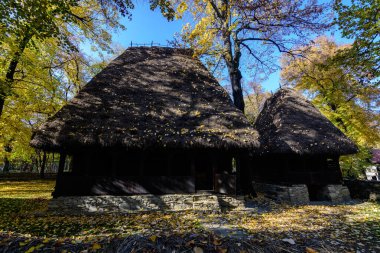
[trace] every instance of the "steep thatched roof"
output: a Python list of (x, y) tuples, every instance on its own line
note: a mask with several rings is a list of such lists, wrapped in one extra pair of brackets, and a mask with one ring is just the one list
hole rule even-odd
[(283, 88), (278, 91), (265, 102), (264, 106), (257, 119), (254, 126), (259, 132), (262, 153), (270, 153), (287, 154), (291, 153), (298, 154), (330, 154), (339, 155), (357, 153), (357, 146), (349, 139), (336, 127), (317, 109), (307, 100), (302, 95), (291, 89), (287, 88)]
[(163, 147), (182, 148), (221, 148), (225, 149), (240, 148), (253, 148), (258, 146), (258, 135), (243, 114), (234, 107), (229, 96), (202, 64), (198, 59), (193, 59), (191, 50), (156, 47), (131, 47), (113, 61), (102, 71), (97, 75), (65, 106), (38, 129), (30, 142), (33, 147), (51, 151), (80, 149), (84, 147), (112, 147), (139, 148)]

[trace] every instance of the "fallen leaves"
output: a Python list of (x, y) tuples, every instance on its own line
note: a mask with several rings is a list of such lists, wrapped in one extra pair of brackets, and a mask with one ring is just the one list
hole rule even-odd
[(94, 243), (92, 246), (92, 250), (96, 250), (95, 251), (100, 249), (103, 247), (98, 243)]
[(315, 250), (311, 248), (307, 247), (306, 247), (305, 251), (307, 252), (305, 253), (319, 253)]
[(156, 242), (157, 238), (157, 236), (155, 235), (150, 236), (149, 238), (152, 242)]
[[(140, 248), (147, 248), (149, 252), (160, 252), (163, 247), (175, 250), (186, 249), (195, 252), (246, 252), (259, 251), (267, 247), (289, 248), (293, 252), (303, 252), (310, 253), (323, 252), (329, 249), (333, 252), (354, 252), (358, 250), (362, 252), (380, 252), (380, 205), (376, 203), (365, 203), (352, 205), (330, 206), (326, 205), (304, 206), (294, 206), (278, 205), (271, 202), (257, 202), (257, 211), (238, 211), (222, 213), (216, 212), (185, 211), (181, 212), (156, 212), (121, 215), (113, 214), (84, 216), (74, 216), (52, 215), (45, 212), (49, 200), (38, 198), (27, 199), (15, 198), (0, 198), (0, 251), (6, 247), (10, 249), (20, 249), (24, 252), (39, 252), (43, 249), (59, 250), (61, 252), (90, 252), (103, 251), (108, 247), (123, 247), (131, 252)], [(212, 225), (219, 225), (215, 229), (223, 230), (223, 234), (219, 235), (205, 224)], [(240, 234), (237, 229), (245, 232)]]
[(194, 247), (193, 250), (194, 253), (203, 253), (204, 252), (202, 248), (198, 247)]

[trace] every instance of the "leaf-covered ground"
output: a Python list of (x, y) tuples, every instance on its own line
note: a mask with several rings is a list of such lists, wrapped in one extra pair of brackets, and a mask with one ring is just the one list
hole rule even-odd
[(197, 212), (193, 211), (161, 213), (157, 212), (121, 215), (67, 216), (50, 215), (45, 212), (53, 185), (52, 181), (28, 181), (26, 182), (0, 182), (0, 252), (197, 252), (317, 252), (380, 252), (380, 205), (375, 203), (360, 203), (356, 202), (346, 205), (313, 205), (296, 207), (280, 205), (270, 202), (257, 201), (257, 208), (250, 211), (212, 212)]
[(29, 199), (42, 198), (49, 199), (51, 198), (51, 194), (55, 185), (55, 180), (29, 180), (27, 181), (0, 181), (0, 198), (12, 198), (21, 199), (19, 198)]

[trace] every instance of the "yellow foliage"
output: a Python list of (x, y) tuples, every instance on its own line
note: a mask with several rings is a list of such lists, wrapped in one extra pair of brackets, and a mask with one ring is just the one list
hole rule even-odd
[(177, 6), (176, 17), (177, 19), (181, 19), (183, 14), (188, 8), (188, 6), (186, 2), (182, 2)]

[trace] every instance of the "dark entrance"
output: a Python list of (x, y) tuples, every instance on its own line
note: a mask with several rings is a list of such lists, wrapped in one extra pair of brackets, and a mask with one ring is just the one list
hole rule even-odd
[(213, 191), (213, 183), (214, 179), (212, 163), (212, 159), (208, 158), (206, 154), (202, 154), (194, 161), (195, 165), (195, 190), (198, 191)]

